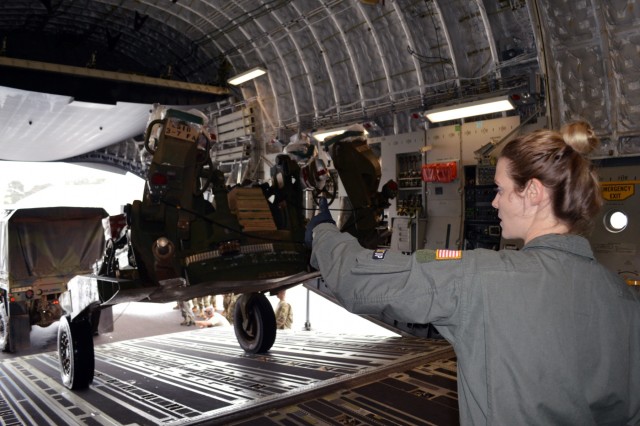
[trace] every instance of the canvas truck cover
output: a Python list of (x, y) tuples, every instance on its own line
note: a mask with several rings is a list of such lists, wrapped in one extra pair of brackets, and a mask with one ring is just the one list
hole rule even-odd
[(32, 208), (0, 211), (0, 286), (6, 290), (19, 286), (28, 286), (53, 280), (65, 282), (73, 276), (79, 274), (92, 273), (96, 261), (102, 257), (105, 238), (102, 220), (109, 215), (101, 208), (69, 207), (48, 207), (46, 208)]

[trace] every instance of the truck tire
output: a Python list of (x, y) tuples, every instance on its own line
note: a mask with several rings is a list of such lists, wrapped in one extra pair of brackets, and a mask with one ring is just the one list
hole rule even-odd
[(236, 337), (241, 347), (248, 353), (254, 354), (267, 352), (274, 345), (276, 334), (276, 320), (274, 310), (270, 303), (264, 295), (260, 293), (253, 293), (251, 294), (244, 294), (240, 296), (236, 303), (234, 311), (234, 320), (233, 324)]
[(71, 322), (68, 316), (62, 316), (59, 323), (57, 347), (58, 351), (60, 372), (63, 385), (72, 390), (85, 389), (93, 382), (95, 365), (93, 336), (92, 327), (88, 319), (81, 319), (77, 321)]
[(4, 297), (0, 297), (0, 350), (3, 352), (10, 352), (10, 336), (9, 317), (7, 307)]

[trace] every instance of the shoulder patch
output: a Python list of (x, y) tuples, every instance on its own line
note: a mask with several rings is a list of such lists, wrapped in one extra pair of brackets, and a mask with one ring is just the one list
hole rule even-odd
[(443, 260), (458, 260), (462, 259), (462, 255), (463, 251), (459, 250), (437, 249), (439, 250), (427, 249), (420, 249), (415, 251), (415, 258), (418, 263), (426, 263), (434, 261)]
[(383, 260), (386, 254), (387, 250), (385, 249), (377, 249), (373, 251), (372, 259), (377, 260)]
[(462, 259), (462, 252), (463, 251), (459, 250), (438, 249), (437, 251), (436, 249), (436, 254), (435, 259), (438, 260), (457, 260)]

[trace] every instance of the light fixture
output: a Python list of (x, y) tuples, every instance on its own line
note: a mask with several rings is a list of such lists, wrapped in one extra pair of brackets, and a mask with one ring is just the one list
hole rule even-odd
[(260, 67), (256, 67), (235, 76), (227, 80), (229, 84), (234, 85), (239, 85), (245, 82), (260, 76), (266, 74), (266, 69)]
[(615, 210), (607, 213), (604, 217), (604, 221), (605, 227), (609, 232), (614, 233), (618, 233), (622, 231), (627, 227), (629, 219), (626, 213), (619, 210)]
[(365, 136), (369, 135), (367, 131), (364, 127), (360, 128), (352, 126), (347, 127), (339, 128), (327, 130), (321, 130), (317, 133), (312, 133), (312, 136), (317, 140), (321, 142), (328, 138), (332, 136), (340, 135), (349, 130), (363, 131)]
[(332, 136), (339, 135), (345, 132), (347, 130), (345, 129), (337, 129), (339, 130), (322, 131), (318, 133), (313, 133), (313, 137), (319, 141), (323, 141), (327, 138)]
[(435, 109), (425, 112), (425, 116), (432, 122), (439, 122), (452, 120), (469, 117), (477, 116), (515, 109), (508, 96), (502, 96), (468, 103), (459, 105), (454, 105)]

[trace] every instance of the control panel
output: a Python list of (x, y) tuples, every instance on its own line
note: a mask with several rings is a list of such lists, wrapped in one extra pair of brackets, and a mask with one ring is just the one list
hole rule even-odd
[(422, 215), (422, 211), (423, 207), (422, 202), (423, 198), (422, 193), (421, 154), (417, 152), (403, 153), (396, 155), (396, 180), (398, 184), (399, 190), (396, 203), (397, 216), (418, 217)]
[[(491, 204), (495, 196), (495, 190), (496, 186), (493, 184), (477, 184), (477, 173), (476, 166), (465, 166), (464, 213), (464, 249), (485, 248), (495, 250), (500, 249), (501, 231), (497, 211)], [(493, 182), (493, 176), (487, 176), (487, 170), (483, 170), (482, 183)]]

